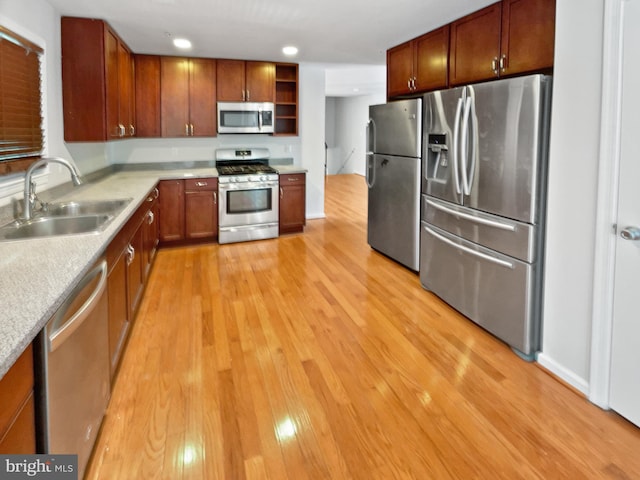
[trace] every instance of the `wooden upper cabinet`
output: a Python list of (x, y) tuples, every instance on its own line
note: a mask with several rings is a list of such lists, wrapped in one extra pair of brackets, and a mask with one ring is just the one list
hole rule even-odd
[(63, 94), (63, 109), (65, 141), (100, 141), (131, 136), (135, 134), (133, 105), (134, 101), (133, 82), (134, 74), (130, 50), (105, 21), (84, 18), (61, 17), (61, 30)]
[(555, 0), (503, 0), (502, 11), (501, 75), (507, 75), (552, 68), (554, 60), (555, 21)]
[(387, 51), (387, 96), (390, 98), (398, 96), (419, 93), (447, 87), (449, 44), (449, 25), (440, 28), (415, 39), (395, 47)]
[(497, 77), (500, 53), (501, 33), (501, 3), (495, 3), (483, 9), (466, 16), (452, 23), (450, 35), (449, 80), (451, 85), (458, 85)]
[(136, 137), (161, 137), (160, 105), (160, 57), (153, 55), (135, 55), (135, 124), (137, 128)]
[(457, 85), (499, 77), (543, 70), (553, 68), (555, 28), (555, 0), (504, 0), (458, 20), (451, 24), (449, 78), (451, 85)]
[(262, 102), (275, 102), (275, 64), (270, 62), (247, 61), (245, 64), (245, 79), (247, 101)]
[(387, 95), (389, 98), (412, 93), (413, 66), (414, 52), (412, 42), (407, 42), (392, 48), (387, 51)]
[(449, 24), (422, 36), (413, 41), (414, 45), (414, 87), (416, 91), (421, 92), (444, 88), (448, 85), (448, 72), (449, 38), (450, 33)]
[(217, 100), (241, 102), (245, 101), (262, 102), (275, 102), (275, 63), (267, 62), (232, 60), (217, 60)]
[(161, 94), (161, 129), (163, 137), (208, 136), (216, 136), (216, 116), (215, 112), (216, 98), (216, 61), (211, 59), (194, 59), (174, 57), (161, 57), (161, 78), (160, 82)]

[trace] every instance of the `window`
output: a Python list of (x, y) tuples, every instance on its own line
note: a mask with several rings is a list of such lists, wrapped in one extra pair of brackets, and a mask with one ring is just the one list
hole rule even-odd
[(44, 52), (41, 48), (29, 41), (0, 26), (0, 175), (27, 170), (28, 166), (41, 156), (43, 145), (40, 56)]

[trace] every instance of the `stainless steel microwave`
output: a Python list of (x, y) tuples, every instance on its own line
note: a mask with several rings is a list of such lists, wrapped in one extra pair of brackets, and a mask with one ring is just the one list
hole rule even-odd
[(274, 103), (268, 102), (217, 102), (217, 115), (218, 133), (274, 133), (275, 111)]

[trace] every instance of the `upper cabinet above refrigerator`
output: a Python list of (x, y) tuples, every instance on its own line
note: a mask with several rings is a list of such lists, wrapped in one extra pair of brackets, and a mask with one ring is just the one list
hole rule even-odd
[(553, 67), (555, 29), (555, 0), (503, 0), (451, 23), (449, 67), (449, 79), (451, 86), (506, 76), (549, 69)]
[(397, 46), (390, 48), (387, 52), (387, 99), (414, 96), (420, 93), (502, 77), (533, 73), (550, 74), (553, 67), (555, 28), (555, 0), (503, 0)]

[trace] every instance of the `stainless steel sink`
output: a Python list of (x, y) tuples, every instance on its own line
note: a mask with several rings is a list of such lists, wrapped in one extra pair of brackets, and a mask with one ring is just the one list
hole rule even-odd
[(86, 233), (96, 233), (104, 229), (106, 226), (114, 217), (113, 215), (100, 214), (98, 215), (60, 216), (38, 217), (28, 221), (17, 221), (7, 225), (0, 227), (0, 240), (12, 240)]
[(115, 215), (121, 211), (132, 199), (128, 198), (126, 199), (87, 201), (73, 201), (47, 204), (43, 215), (48, 216), (76, 216), (87, 215), (108, 214)]

